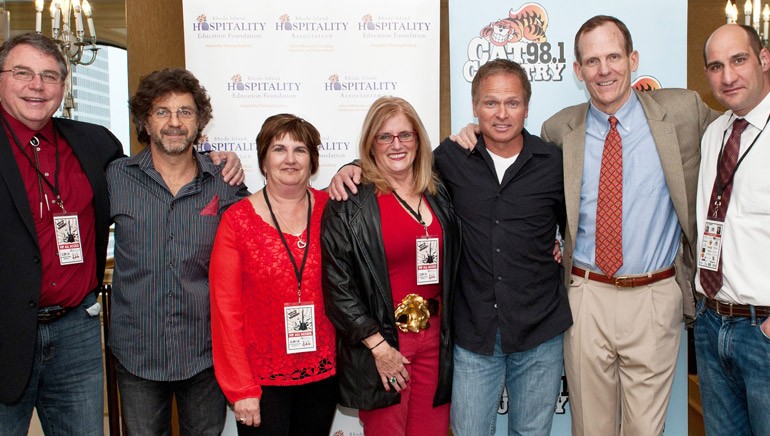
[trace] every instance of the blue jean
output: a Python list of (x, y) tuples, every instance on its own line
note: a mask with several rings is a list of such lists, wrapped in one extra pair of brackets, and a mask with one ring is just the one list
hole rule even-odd
[(103, 377), (100, 323), (99, 316), (90, 316), (85, 310), (96, 302), (96, 296), (90, 293), (80, 305), (59, 319), (48, 324), (39, 324), (32, 372), (26, 388), (19, 402), (11, 405), (0, 404), (0, 434), (4, 436), (17, 436), (27, 435), (32, 414), (36, 407), (44, 433), (48, 436), (65, 435), (86, 435), (103, 436)]
[(172, 397), (176, 397), (180, 431), (180, 435), (217, 436), (222, 433), (225, 423), (227, 402), (215, 378), (213, 368), (209, 368), (188, 379), (176, 381), (155, 381), (142, 378), (130, 373), (118, 362), (116, 366), (123, 420), (129, 436), (160, 435), (171, 435), (171, 421)]
[(763, 435), (770, 435), (770, 389), (768, 389), (768, 362), (770, 362), (770, 339), (764, 335), (760, 328), (761, 323), (767, 318), (757, 318), (754, 326), (749, 318), (721, 316), (710, 308), (706, 308), (701, 299), (694, 329), (697, 365), (706, 434), (710, 436)]
[(529, 350), (505, 354), (502, 350), (500, 335), (498, 331), (494, 352), (491, 356), (475, 353), (454, 345), (454, 367), (451, 416), (453, 434), (457, 436), (490, 436), (495, 433), (496, 415), (504, 385), (509, 394), (508, 435), (548, 436), (550, 432), (563, 374), (563, 334), (559, 335)]

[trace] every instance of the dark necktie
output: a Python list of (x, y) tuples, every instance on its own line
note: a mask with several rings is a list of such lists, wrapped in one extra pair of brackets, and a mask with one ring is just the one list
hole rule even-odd
[(608, 276), (612, 277), (623, 264), (622, 239), (622, 199), (623, 181), (622, 142), (617, 127), (618, 119), (613, 116), (609, 116), (610, 129), (606, 137), (602, 156), (600, 174), (596, 216), (596, 230), (595, 249), (596, 265)]
[[(739, 155), (741, 135), (748, 125), (746, 119), (736, 119), (733, 123), (732, 131), (723, 150), (709, 203), (707, 219), (724, 222), (733, 186), (733, 178)], [(708, 270), (703, 268), (700, 271), (700, 281), (703, 289), (709, 298), (713, 298), (720, 290), (723, 284), (722, 267), (722, 257), (720, 253), (717, 271)], [(720, 185), (724, 189), (720, 197), (719, 192)]]

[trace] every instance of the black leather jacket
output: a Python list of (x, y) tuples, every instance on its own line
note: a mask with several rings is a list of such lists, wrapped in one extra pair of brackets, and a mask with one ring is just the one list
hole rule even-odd
[[(398, 337), (381, 228), (379, 207), (374, 187), (371, 183), (358, 186), (358, 193), (345, 202), (328, 201), (322, 221), (323, 286), (326, 314), (337, 329), (337, 372), (340, 390), (340, 402), (343, 406), (365, 410), (377, 409), (400, 403), (400, 393), (385, 391), (376, 368), (374, 356), (360, 341), (379, 331), (391, 346), (398, 348)], [(461, 243), (460, 225), (455, 215), (446, 189), (441, 185), (436, 196), (425, 195), (443, 230), (442, 307), (439, 366), (439, 381), (433, 402), (434, 406), (447, 403), (451, 398), (452, 364), (452, 345), (451, 318), (453, 293)]]

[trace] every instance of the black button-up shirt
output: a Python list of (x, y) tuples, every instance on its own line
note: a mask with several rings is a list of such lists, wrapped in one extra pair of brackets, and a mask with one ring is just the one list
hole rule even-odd
[(547, 143), (523, 130), (524, 146), (517, 159), (506, 171), (502, 183), (498, 179), (493, 162), (481, 136), (475, 149), (469, 153), (447, 138), (434, 152), (435, 166), (451, 193), (455, 210), (462, 222), (463, 240), (459, 274), (459, 284), (454, 297), (454, 327), (456, 343), (467, 350), (481, 354), (492, 355), (498, 328), (501, 335), (503, 353), (528, 350), (565, 331), (573, 323), (562, 278), (562, 267), (554, 261), (552, 253), (558, 224), (563, 229), (565, 222), (562, 153), (554, 144)]

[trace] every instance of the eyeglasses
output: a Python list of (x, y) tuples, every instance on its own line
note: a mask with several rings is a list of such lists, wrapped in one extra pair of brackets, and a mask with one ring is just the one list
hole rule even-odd
[(375, 136), (375, 140), (378, 144), (383, 145), (387, 145), (392, 143), (397, 137), (401, 143), (410, 143), (416, 140), (416, 132), (412, 131), (404, 131), (394, 135), (390, 133), (385, 133), (379, 134)]
[(154, 118), (158, 120), (166, 120), (170, 118), (172, 114), (176, 114), (179, 119), (186, 120), (191, 120), (197, 116), (197, 111), (189, 108), (181, 108), (173, 112), (167, 109), (156, 109), (149, 114)]
[(11, 72), (14, 79), (24, 82), (31, 82), (37, 74), (40, 76), (42, 81), (47, 84), (61, 84), (63, 81), (62, 77), (59, 73), (52, 71), (45, 71), (38, 73), (36, 73), (30, 69), (21, 67), (16, 67), (6, 70), (0, 70), (1, 73)]

